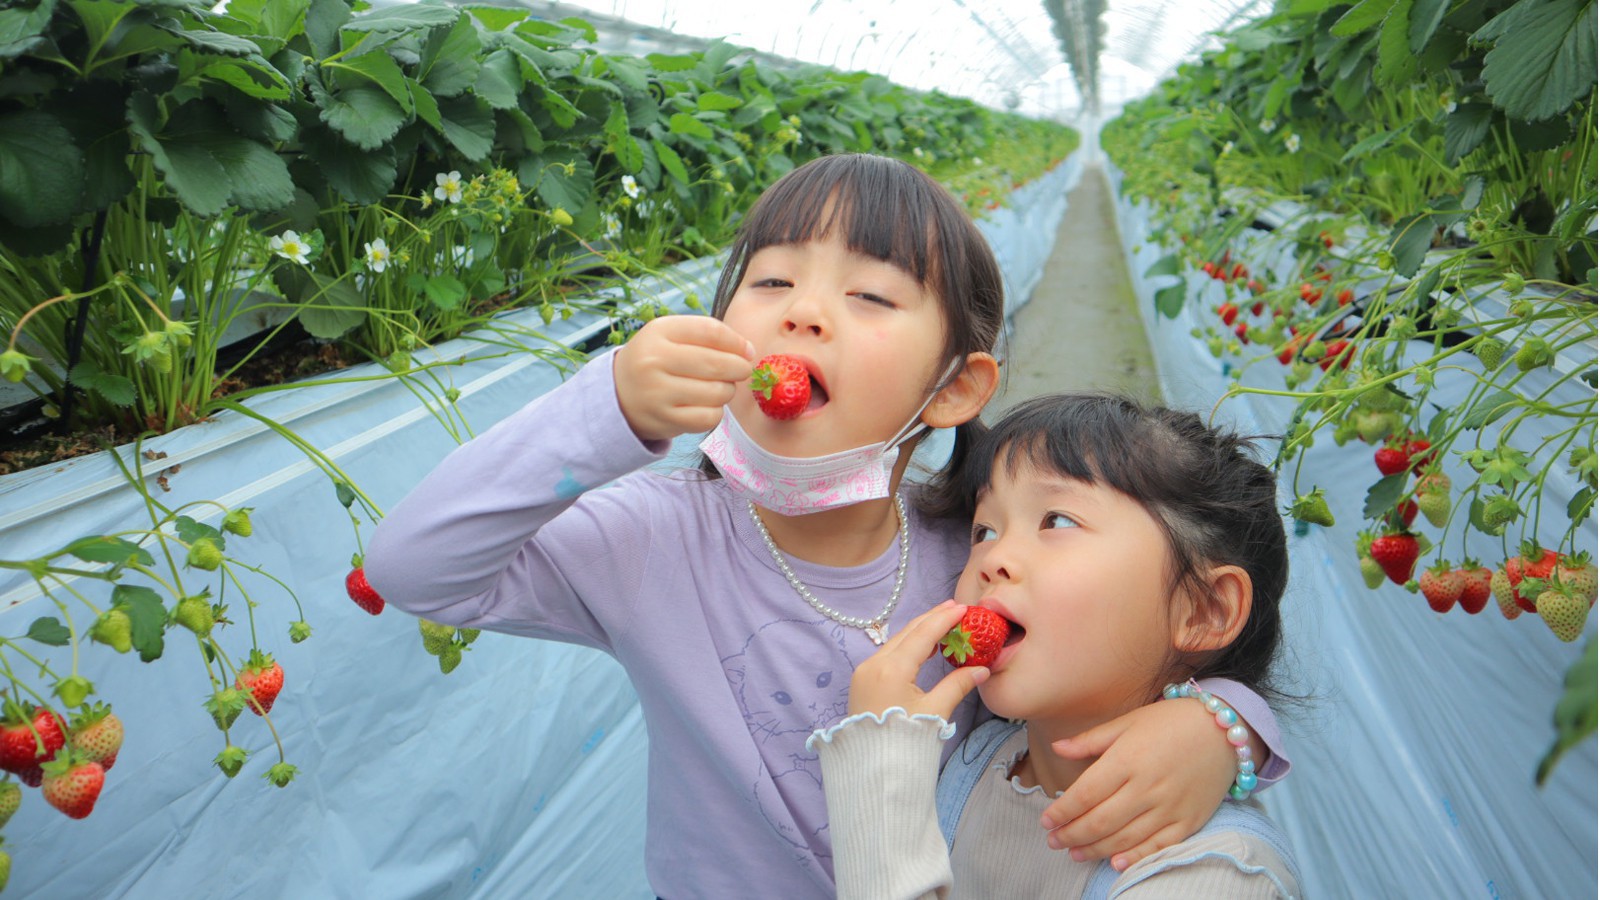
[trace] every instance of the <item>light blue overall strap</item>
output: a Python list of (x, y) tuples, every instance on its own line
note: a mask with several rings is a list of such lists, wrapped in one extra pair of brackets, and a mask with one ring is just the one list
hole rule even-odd
[(947, 850), (952, 848), (957, 825), (972, 790), (988, 767), (1002, 743), (1023, 725), (995, 717), (985, 722), (968, 735), (952, 754), (941, 772), (936, 791), (936, 802), (940, 828), (946, 842)]
[[(1256, 838), (1267, 844), (1280, 858), (1298, 883), (1300, 874), (1286, 837), (1278, 826), (1257, 806), (1225, 801), (1195, 836), (1232, 831)], [(1111, 900), (1113, 883), (1121, 874), (1111, 867), (1109, 860), (1101, 860), (1083, 895), (1084, 900)], [(1122, 891), (1165, 869), (1156, 869), (1123, 886)]]

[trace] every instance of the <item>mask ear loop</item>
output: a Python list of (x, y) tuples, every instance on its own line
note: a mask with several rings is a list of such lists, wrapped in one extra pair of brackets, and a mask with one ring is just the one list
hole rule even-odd
[(958, 357), (951, 361), (937, 381), (936, 386), (924, 402), (905, 425), (885, 444), (885, 453), (892, 451), (924, 430), (928, 430), (928, 426), (920, 421), (921, 415), (942, 390), (949, 385), (960, 368), (963, 360)]

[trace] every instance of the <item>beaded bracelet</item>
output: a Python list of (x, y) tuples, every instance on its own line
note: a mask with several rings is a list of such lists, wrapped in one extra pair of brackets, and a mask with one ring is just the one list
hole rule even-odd
[(1193, 679), (1184, 684), (1168, 684), (1162, 692), (1165, 699), (1187, 698), (1192, 697), (1200, 700), (1213, 715), (1218, 726), (1225, 729), (1227, 741), (1234, 747), (1238, 761), (1236, 777), (1228, 792), (1229, 797), (1235, 800), (1246, 800), (1257, 786), (1258, 780), (1249, 742), (1250, 732), (1234, 710), (1213, 694), (1200, 688)]

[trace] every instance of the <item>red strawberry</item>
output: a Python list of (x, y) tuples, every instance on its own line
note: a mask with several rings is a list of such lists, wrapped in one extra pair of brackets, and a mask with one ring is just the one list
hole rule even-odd
[(35, 771), (40, 764), (53, 758), (66, 742), (59, 718), (47, 708), (27, 709), (8, 702), (6, 718), (0, 724), (0, 768), (24, 776), (26, 781), (35, 775)]
[(1427, 466), (1435, 460), (1436, 454), (1426, 452), (1431, 448), (1431, 444), (1428, 440), (1419, 438), (1408, 441), (1403, 448), (1407, 456), (1411, 460), (1412, 470), (1420, 475)]
[(1337, 362), (1343, 368), (1348, 369), (1354, 354), (1350, 350), (1350, 342), (1344, 339), (1336, 339), (1328, 342), (1327, 341), (1325, 354), (1318, 363), (1322, 371), (1327, 371)]
[(1248, 344), (1249, 342), (1247, 335), (1248, 327), (1247, 323), (1243, 321), (1238, 321), (1234, 327), (1234, 332), (1241, 343)]
[[(1257, 316), (1262, 315), (1265, 310), (1265, 303), (1261, 301), (1257, 301), (1251, 305), (1250, 310), (1251, 314)], [(1256, 284), (1253, 280), (1249, 283)]]
[(1339, 291), (1336, 295), (1338, 306), (1343, 307), (1353, 302), (1353, 290), (1346, 288)]
[(1515, 593), (1515, 602), (1518, 607), (1527, 612), (1536, 612), (1537, 595), (1530, 596), (1518, 588), (1523, 578), (1548, 579), (1559, 560), (1559, 555), (1553, 550), (1539, 548), (1531, 543), (1525, 546), (1522, 555), (1508, 559), (1504, 566), (1511, 586)]
[(1233, 325), (1237, 317), (1239, 311), (1237, 306), (1232, 303), (1223, 303), (1218, 308), (1218, 313), (1224, 324), (1229, 326)]
[(994, 611), (982, 607), (970, 606), (958, 624), (943, 638), (941, 651), (952, 666), (958, 667), (991, 665), (1003, 647), (1010, 633), (1010, 623)]
[(1391, 445), (1385, 445), (1374, 452), (1374, 460), (1377, 467), (1382, 474), (1386, 476), (1400, 473), (1406, 470), (1409, 464), (1409, 457), (1400, 449)]
[(1330, 249), (1334, 246), (1334, 240), (1328, 231), (1324, 231), (1319, 234), (1320, 239), (1323, 241), (1325, 248)]
[(1209, 276), (1214, 275), (1216, 268), (1215, 264), (1209, 260), (1202, 263), (1202, 271)]
[(246, 666), (237, 672), (235, 686), (253, 698), (254, 702), (247, 702), (247, 708), (259, 715), (269, 712), (283, 686), (284, 674), (280, 665), (268, 654), (255, 650), (251, 654)]
[(1416, 536), (1407, 532), (1385, 534), (1375, 538), (1369, 551), (1372, 558), (1378, 563), (1390, 580), (1398, 584), (1403, 584), (1410, 579), (1413, 568), (1420, 552), (1420, 548)]
[(1419, 510), (1419, 505), (1415, 500), (1409, 499), (1405, 499), (1399, 503), (1396, 509), (1396, 514), (1403, 526), (1407, 528), (1410, 528), (1416, 517)]
[(1463, 589), (1459, 599), (1460, 607), (1469, 614), (1477, 614), (1484, 609), (1492, 593), (1491, 588), (1492, 573), (1488, 568), (1477, 564), (1476, 560), (1466, 560), (1460, 570), (1463, 580)]
[(1464, 579), (1460, 572), (1442, 562), (1426, 570), (1419, 576), (1419, 586), (1429, 605), (1435, 612), (1442, 613), (1448, 612), (1461, 597), (1464, 590)]
[(79, 753), (69, 750), (43, 766), (44, 774), (41, 791), (46, 801), (71, 818), (82, 819), (90, 814), (104, 786), (105, 772), (101, 764), (84, 759)]
[(773, 354), (758, 361), (751, 377), (751, 389), (762, 412), (771, 418), (783, 420), (796, 418), (805, 411), (810, 401), (811, 392), (809, 371), (800, 359), (787, 355)]
[(113, 767), (124, 740), (124, 728), (118, 717), (104, 704), (97, 703), (74, 719), (70, 741), (72, 747), (81, 752), (86, 760), (100, 763), (106, 771)]
[(376, 590), (372, 588), (364, 572), (364, 567), (358, 565), (347, 574), (345, 584), (348, 596), (363, 610), (372, 615), (378, 615), (384, 610), (385, 602)]

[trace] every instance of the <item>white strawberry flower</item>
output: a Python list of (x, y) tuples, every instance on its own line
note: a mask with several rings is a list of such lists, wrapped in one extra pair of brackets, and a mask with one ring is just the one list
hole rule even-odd
[(385, 241), (380, 238), (365, 244), (365, 260), (368, 266), (372, 271), (380, 273), (384, 271), (392, 258), (392, 254)]
[(602, 215), (602, 223), (604, 227), (604, 237), (608, 239), (614, 239), (620, 236), (622, 227), (621, 219), (614, 213), (609, 212)]
[(641, 191), (634, 177), (630, 175), (624, 175), (621, 180), (621, 184), (624, 191), (627, 196), (632, 199), (636, 199), (640, 196)]
[(912, 151), (913, 155), (920, 158), (924, 156), (924, 152), (921, 147), (913, 147)]
[(448, 173), (441, 173), (436, 175), (436, 187), (433, 192), (434, 197), (443, 202), (458, 203), (462, 200), (463, 183), (461, 173), (455, 169)]
[(307, 255), (310, 249), (310, 245), (298, 235), (297, 231), (287, 230), (280, 235), (272, 237), (269, 241), (269, 247), (276, 254), (293, 262), (304, 265), (308, 262)]
[(1284, 141), (1286, 149), (1291, 153), (1297, 152), (1301, 145), (1300, 136), (1296, 133), (1292, 133), (1286, 137)]
[(1262, 132), (1269, 134), (1275, 130), (1277, 126), (1274, 120), (1270, 119), (1262, 119), (1259, 124), (1259, 127)]
[(1235, 145), (1233, 141), (1228, 141), (1222, 146), (1220, 155), (1227, 155), (1233, 152)]

